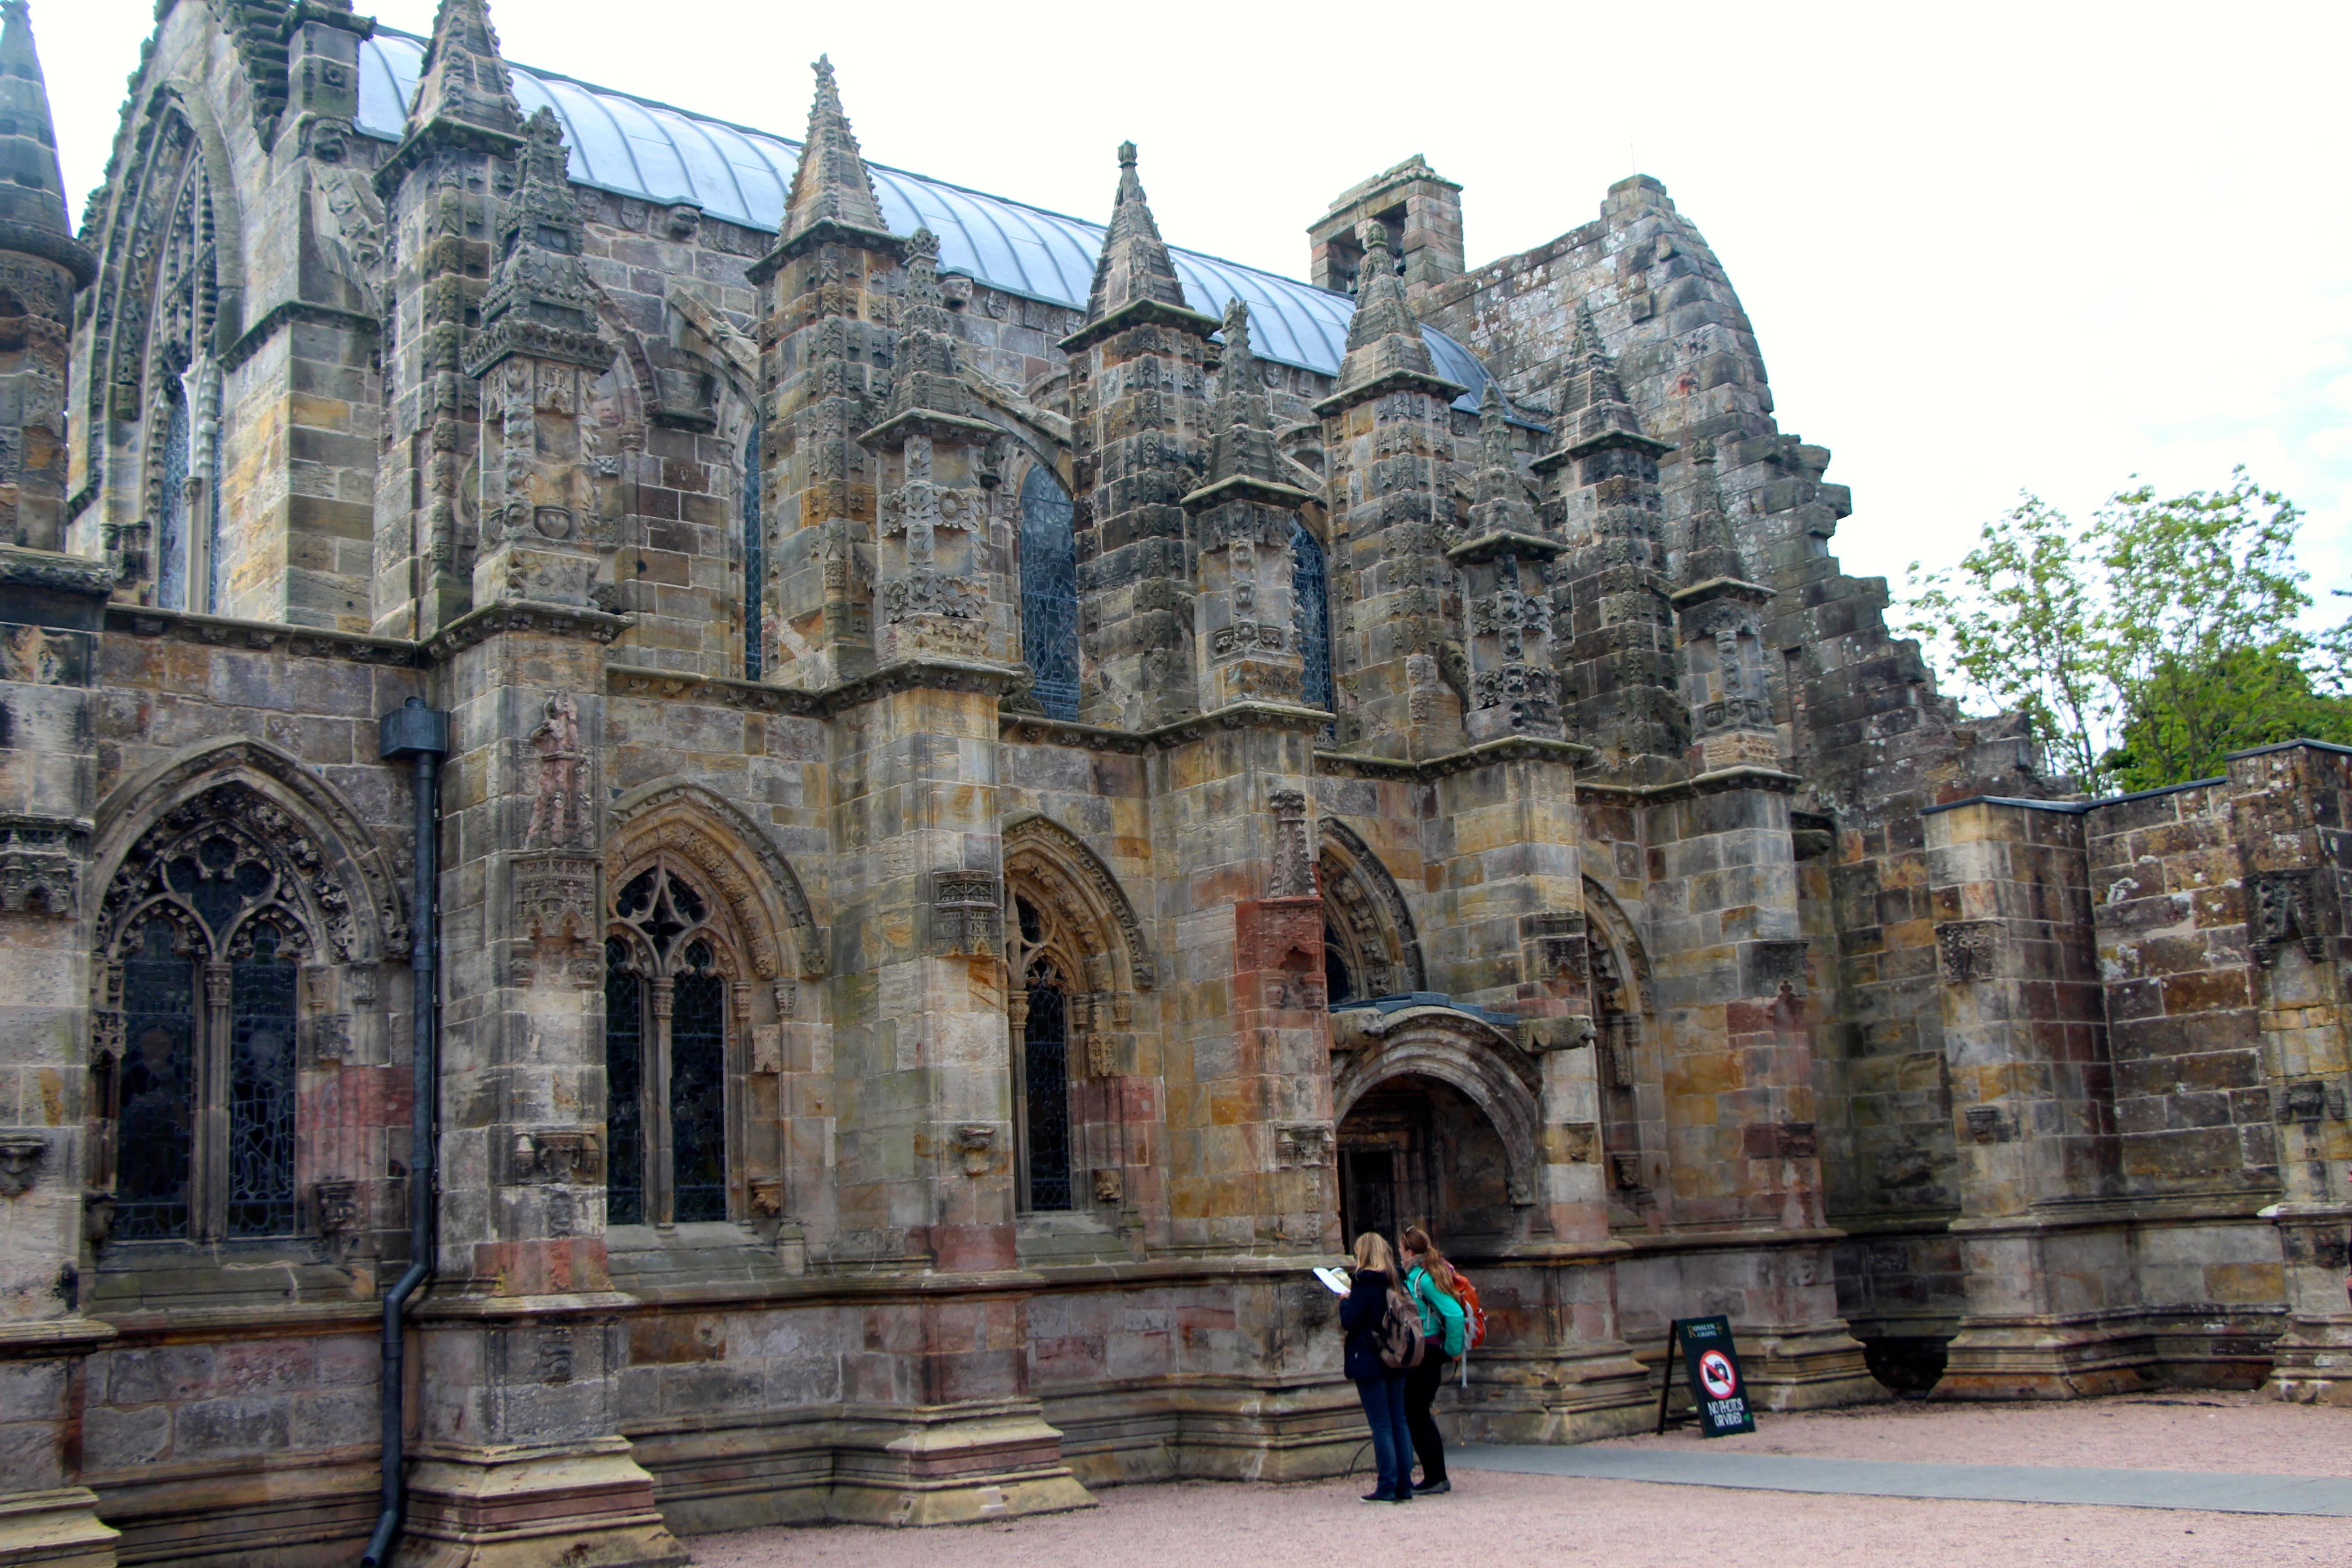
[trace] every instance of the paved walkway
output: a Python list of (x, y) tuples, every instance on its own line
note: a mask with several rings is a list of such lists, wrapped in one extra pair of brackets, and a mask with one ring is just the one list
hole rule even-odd
[(1726, 1452), (1668, 1451), (1595, 1447), (1494, 1446), (1464, 1446), (1450, 1452), (1449, 1468), (1744, 1489), (1942, 1500), (2074, 1504), (2220, 1512), (2352, 1517), (2352, 1480), (2319, 1477), (2187, 1471), (1898, 1462)]

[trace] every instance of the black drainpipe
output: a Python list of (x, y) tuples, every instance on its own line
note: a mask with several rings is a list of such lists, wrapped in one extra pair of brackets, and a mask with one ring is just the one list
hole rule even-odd
[(412, 759), (415, 766), (415, 881), (412, 952), (414, 1107), (408, 1179), (411, 1214), (411, 1263), (383, 1300), (382, 1365), (382, 1510), (362, 1561), (365, 1568), (383, 1568), (401, 1526), (404, 1497), (404, 1311), (432, 1271), (435, 1207), (436, 1068), (438, 764), (450, 745), (449, 715), (414, 697), (381, 719), (380, 754), (384, 760)]

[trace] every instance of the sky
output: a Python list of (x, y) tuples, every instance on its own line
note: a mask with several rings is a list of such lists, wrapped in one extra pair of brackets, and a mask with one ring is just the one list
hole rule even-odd
[[(1782, 427), (1833, 450), (1829, 478), (1853, 487), (1855, 510), (1832, 544), (1850, 572), (1904, 579), (1907, 563), (1949, 564), (2025, 489), (2080, 518), (2137, 476), (2167, 493), (2223, 485), (2237, 463), (2307, 510), (2300, 553), (2316, 595), (2352, 584), (2352, 184), (2341, 73), (2352, 52), (2352, 5), (2338, 4), (1732, 5), (1185, 4), (817, 5), (784, 0), (491, 0), (509, 58), (797, 139), (810, 99), (809, 61), (829, 52), (862, 145), (876, 161), (1097, 220), (1108, 216), (1118, 141), (1133, 138), (1161, 230), (1181, 246), (1303, 278), (1307, 226), (1346, 187), (1416, 153), (1461, 185), (1471, 264), (1535, 247), (1593, 217), (1608, 184), (1637, 169), (1659, 178), (1724, 261), (1760, 338)], [(70, 192), (98, 184), (140, 42), (152, 29), (152, 0), (32, 0)], [(382, 0), (384, 25), (429, 32), (432, 0)]]

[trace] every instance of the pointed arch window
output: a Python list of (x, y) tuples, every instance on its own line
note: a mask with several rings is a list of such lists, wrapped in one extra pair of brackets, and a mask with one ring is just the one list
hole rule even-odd
[(1015, 896), (1020, 950), (1029, 956), (1019, 967), (1024, 980), (1025, 1005), (1015, 1022), (1019, 1047), (1016, 1081), (1019, 1162), (1026, 1207), (1033, 1211), (1066, 1211), (1073, 1208), (1068, 978), (1049, 951), (1046, 916), (1028, 898)]
[(187, 495), (193, 448), (192, 414), (187, 398), (175, 394), (167, 398), (169, 407), (159, 465), (160, 478), (159, 507), (155, 527), (156, 574), (155, 602), (163, 608), (189, 609), (190, 567), (190, 541)]
[(1294, 619), (1303, 662), (1302, 699), (1307, 707), (1333, 711), (1334, 700), (1326, 558), (1322, 543), (1294, 516), (1291, 526)]
[(758, 416), (746, 437), (740, 463), (740, 500), (743, 562), (743, 638), (745, 679), (755, 681), (762, 679), (764, 663), (764, 540), (761, 513), (760, 454), (765, 417)]
[(237, 791), (220, 791), (176, 810), (147, 834), (110, 888), (100, 916), (107, 941), (95, 1083), (100, 1128), (96, 1184), (115, 1195), (112, 1237), (127, 1241), (213, 1240), (288, 1236), (297, 1232), (297, 1041), (300, 965), (314, 951), (300, 867), (289, 861), (292, 823)]
[(609, 1223), (661, 1225), (726, 1220), (730, 1211), (730, 1050), (743, 1031), (736, 1013), (745, 1001), (734, 944), (717, 916), (718, 905), (686, 868), (665, 855), (629, 880), (615, 900), (606, 946), (607, 1197)]
[(1076, 721), (1079, 700), (1078, 621), (1073, 501), (1044, 466), (1033, 464), (1022, 486), (1021, 584), (1024, 658), (1034, 673), (1034, 695), (1048, 717)]

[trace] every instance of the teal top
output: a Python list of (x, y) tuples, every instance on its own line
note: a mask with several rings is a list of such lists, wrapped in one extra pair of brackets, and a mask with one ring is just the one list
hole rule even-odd
[(1461, 1303), (1447, 1292), (1438, 1288), (1425, 1268), (1414, 1267), (1407, 1276), (1407, 1289), (1419, 1310), (1426, 1339), (1441, 1345), (1443, 1353), (1450, 1358), (1464, 1353), (1466, 1336), (1466, 1311)]

